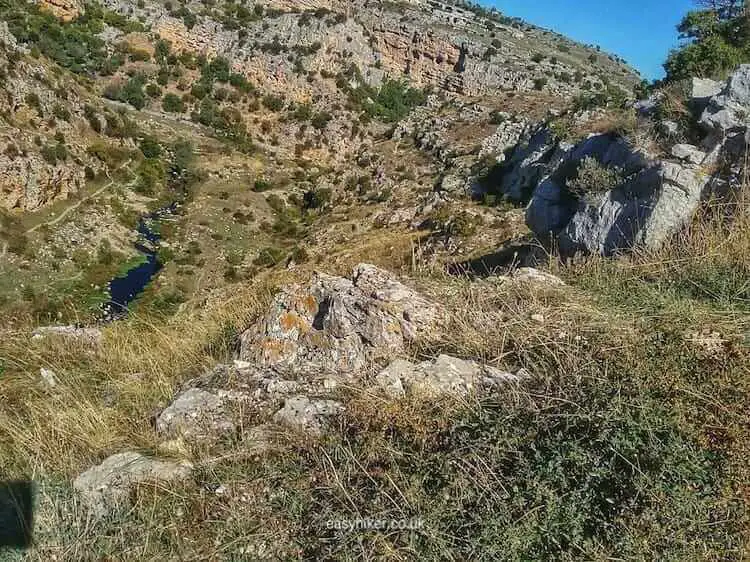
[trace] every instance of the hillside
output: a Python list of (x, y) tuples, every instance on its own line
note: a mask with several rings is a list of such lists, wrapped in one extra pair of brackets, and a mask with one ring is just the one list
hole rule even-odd
[(0, 464), (7, 478), (33, 479), (36, 487), (35, 546), (12, 554), (20, 559), (210, 559), (743, 559), (748, 547), (748, 418), (750, 231), (745, 170), (750, 66), (742, 65), (726, 81), (692, 80), (669, 84), (645, 98), (639, 75), (619, 58), (474, 4), (453, 1), (301, 0), (171, 2), (152, 1), (0, 0), (0, 397)]

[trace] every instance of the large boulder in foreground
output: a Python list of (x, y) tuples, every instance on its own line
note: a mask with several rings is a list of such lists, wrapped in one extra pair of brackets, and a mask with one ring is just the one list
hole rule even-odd
[(426, 335), (438, 325), (441, 316), (439, 306), (400, 282), (390, 273), (369, 264), (359, 264), (349, 279), (317, 273), (307, 287), (296, 285), (284, 287), (274, 299), (269, 311), (261, 321), (242, 334), (240, 360), (296, 372), (351, 372), (363, 369), (374, 359), (393, 355), (403, 350), (406, 344), (420, 335)]
[(660, 162), (655, 165), (644, 169), (622, 185), (599, 195), (579, 200), (575, 211), (558, 235), (558, 241), (561, 252), (571, 254), (579, 251), (609, 255), (618, 250), (629, 249), (635, 246), (655, 248), (676, 230), (682, 227), (688, 222), (699, 205), (702, 192), (708, 181), (708, 177), (693, 166), (670, 162)]

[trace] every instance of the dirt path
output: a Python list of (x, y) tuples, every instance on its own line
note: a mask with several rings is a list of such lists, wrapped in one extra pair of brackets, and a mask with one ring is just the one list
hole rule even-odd
[[(97, 197), (117, 182), (115, 180), (110, 178), (109, 182), (94, 192), (88, 195), (69, 207), (68, 207), (53, 219), (38, 224), (26, 231), (25, 234), (29, 234), (46, 225), (51, 226), (57, 224), (78, 207), (85, 202)], [(114, 171), (120, 171), (131, 163), (131, 160), (128, 160)], [(110, 173), (107, 173), (107, 177), (111, 178)]]

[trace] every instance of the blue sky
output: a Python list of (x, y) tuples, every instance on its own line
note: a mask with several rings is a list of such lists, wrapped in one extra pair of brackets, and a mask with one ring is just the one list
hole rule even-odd
[(483, 0), (482, 4), (496, 7), (506, 15), (520, 17), (530, 23), (554, 30), (581, 42), (601, 45), (603, 50), (620, 55), (640, 71), (645, 78), (650, 80), (663, 77), (662, 64), (671, 48), (678, 45), (679, 41), (675, 27), (687, 11), (695, 6), (691, 0)]

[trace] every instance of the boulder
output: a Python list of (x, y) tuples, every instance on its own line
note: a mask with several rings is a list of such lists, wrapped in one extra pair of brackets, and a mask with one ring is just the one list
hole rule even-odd
[(397, 280), (393, 275), (372, 265), (359, 264), (350, 279), (316, 273), (311, 283), (304, 289), (298, 285), (285, 287), (275, 298), (266, 317), (241, 335), (240, 359), (292, 372), (352, 372), (361, 370), (377, 357), (393, 355), (403, 350), (406, 343), (435, 329), (441, 316), (440, 308)]
[(286, 400), (283, 407), (274, 416), (274, 422), (291, 427), (301, 432), (314, 436), (319, 436), (323, 433), (330, 418), (344, 411), (343, 405), (337, 401), (322, 399), (311, 399), (305, 396), (296, 396)]
[(51, 389), (57, 387), (58, 383), (58, 378), (55, 372), (49, 369), (41, 368), (40, 371), (40, 376), (43, 382), (47, 387)]
[(661, 120), (657, 125), (657, 131), (662, 135), (668, 138), (670, 138), (678, 136), (680, 132), (680, 127), (678, 123), (674, 121), (670, 120)]
[(522, 377), (485, 365), (441, 354), (434, 361), (426, 361), (416, 364), (406, 360), (398, 359), (392, 362), (376, 376), (376, 382), (390, 397), (398, 397), (410, 394), (431, 398), (447, 395), (464, 397), (482, 389), (504, 383), (519, 382)]
[(523, 267), (516, 270), (511, 274), (510, 279), (514, 281), (524, 283), (536, 285), (543, 285), (553, 287), (558, 287), (566, 285), (560, 278), (552, 274), (530, 267)]
[(130, 494), (136, 485), (147, 482), (164, 483), (188, 480), (192, 472), (192, 465), (186, 462), (178, 463), (150, 458), (136, 452), (123, 452), (109, 457), (100, 464), (92, 467), (79, 475), (72, 485), (94, 517), (99, 518), (127, 506)]
[(693, 77), (691, 81), (690, 94), (690, 104), (695, 111), (702, 112), (708, 104), (709, 100), (714, 96), (720, 94), (725, 84), (710, 79), (698, 78)]
[[(698, 169), (698, 165), (709, 159), (702, 151), (691, 145), (675, 145), (672, 153), (684, 163), (659, 161), (650, 154), (630, 145), (623, 139), (611, 134), (600, 134), (590, 136), (566, 151), (547, 172), (547, 176), (538, 184), (526, 209), (526, 224), (543, 241), (557, 240), (561, 253), (568, 255), (581, 251), (606, 255), (638, 245), (655, 248), (669, 235), (688, 221), (699, 204), (701, 194), (709, 178)], [(566, 189), (567, 183), (585, 158), (593, 158), (606, 168), (619, 170), (623, 179), (621, 184), (608, 191), (588, 193), (577, 198)]]
[(619, 250), (629, 249), (635, 246), (654, 248), (661, 244), (667, 237), (688, 222), (699, 205), (702, 192), (708, 181), (709, 177), (694, 169), (673, 162), (661, 162), (641, 171), (623, 185), (605, 193), (589, 198), (579, 200), (577, 209), (565, 227), (558, 235), (560, 251), (568, 255), (580, 251), (610, 255)]
[(747, 129), (750, 104), (750, 65), (746, 64), (740, 66), (730, 78), (720, 93), (711, 97), (705, 109), (702, 114), (699, 122), (708, 132), (726, 135), (734, 133), (743, 132)]
[(707, 154), (691, 144), (677, 144), (672, 147), (671, 152), (674, 157), (688, 163), (698, 165), (702, 164), (706, 158)]
[(510, 199), (516, 201), (521, 201), (526, 199), (541, 180), (548, 172), (555, 153), (559, 148), (551, 131), (545, 127), (535, 130), (526, 140), (526, 142), (520, 143), (507, 160), (507, 169), (500, 186), (500, 192)]
[(224, 391), (210, 392), (197, 388), (191, 388), (179, 394), (171, 404), (160, 413), (156, 420), (156, 432), (165, 437), (174, 437), (179, 436), (190, 442), (211, 443), (225, 436), (235, 433), (238, 427), (231, 408), (230, 395)]

